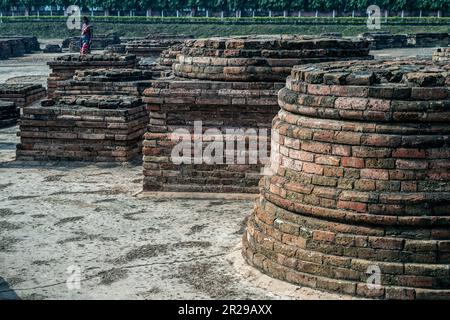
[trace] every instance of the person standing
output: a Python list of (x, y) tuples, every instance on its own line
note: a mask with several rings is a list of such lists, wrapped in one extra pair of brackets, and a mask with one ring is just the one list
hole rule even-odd
[(87, 17), (83, 17), (83, 22), (81, 31), (80, 52), (81, 55), (89, 54), (92, 41), (93, 34), (92, 27), (89, 22), (89, 20)]

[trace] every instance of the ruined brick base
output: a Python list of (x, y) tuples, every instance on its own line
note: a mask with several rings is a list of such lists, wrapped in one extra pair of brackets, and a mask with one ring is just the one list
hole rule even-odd
[(132, 55), (104, 54), (91, 54), (82, 56), (73, 54), (74, 55), (66, 55), (58, 57), (53, 61), (48, 62), (51, 72), (48, 78), (47, 85), (48, 83), (48, 97), (53, 97), (54, 92), (57, 88), (57, 82), (72, 79), (76, 70), (97, 69), (116, 69), (118, 68), (133, 69), (137, 62), (136, 57)]
[(22, 108), (30, 105), (46, 96), (46, 92), (45, 88), (40, 85), (33, 85), (11, 84), (0, 84), (0, 100), (14, 102), (17, 107)]
[(391, 48), (401, 48), (408, 47), (408, 36), (405, 34), (392, 34), (388, 32), (365, 32), (359, 36), (367, 40), (371, 43), (371, 49), (376, 50), (386, 49)]
[[(278, 146), (272, 146), (272, 152), (278, 149), (279, 159), (274, 175), (261, 179), (260, 197), (249, 220), (247, 232), (243, 240), (243, 254), (248, 263), (274, 277), (300, 285), (363, 297), (393, 299), (450, 299), (450, 150), (448, 142), (450, 137), (448, 101), (450, 97), (448, 64), (433, 64), (428, 61), (336, 63), (295, 67), (287, 81), (287, 86), (279, 92), (280, 111), (273, 123), (272, 132), (279, 131)], [(374, 271), (379, 273), (379, 283), (374, 287), (367, 284)]]
[(9, 58), (14, 57), (18, 57), (28, 53), (30, 53), (41, 50), (37, 38), (33, 36), (26, 37), (20, 36), (0, 36), (0, 60)]
[(424, 33), (410, 34), (408, 40), (410, 45), (417, 47), (447, 47), (449, 44), (449, 33), (441, 33), (435, 32), (437, 33)]
[(442, 61), (450, 61), (450, 48), (440, 48), (435, 52), (433, 54), (433, 61), (439, 62)]
[(133, 159), (141, 153), (142, 139), (148, 119), (145, 109), (139, 99), (113, 96), (89, 97), (78, 96), (76, 100), (72, 98), (62, 99), (57, 103), (50, 101), (44, 101), (42, 106), (25, 108), (21, 118), (20, 133), (21, 142), (17, 147), (17, 160), (67, 160), (105, 162), (127, 162)]
[(54, 93), (54, 98), (65, 96), (92, 95), (125, 95), (140, 96), (144, 90), (150, 86), (150, 81), (153, 76), (153, 70), (148, 70), (130, 69), (119, 68), (115, 69), (89, 69), (76, 71), (73, 79), (63, 81), (59, 81), (57, 89)]
[[(178, 129), (183, 129), (189, 136), (189, 141), (193, 140), (194, 121), (202, 120), (202, 127), (203, 131), (214, 127), (224, 134), (229, 129), (237, 128), (248, 129), (267, 129), (266, 137), (270, 135), (270, 123), (279, 108), (277, 104), (276, 92), (282, 87), (282, 83), (267, 83), (223, 82), (192, 80), (161, 80), (153, 82), (153, 86), (144, 92), (144, 97), (150, 117), (150, 122), (144, 140), (144, 190), (151, 191), (234, 192), (245, 192), (256, 193), (262, 163), (250, 164), (246, 162), (242, 164), (189, 164), (175, 164), (171, 158), (172, 149), (178, 142), (171, 139), (172, 133)], [(205, 141), (203, 148), (209, 144)], [(189, 150), (193, 150), (193, 145)]]
[(0, 128), (11, 126), (16, 124), (20, 116), (20, 109), (16, 107), (14, 103), (5, 101), (0, 101)]

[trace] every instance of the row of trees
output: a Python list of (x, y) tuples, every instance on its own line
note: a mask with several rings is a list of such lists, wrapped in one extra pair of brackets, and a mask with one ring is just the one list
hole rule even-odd
[(448, 11), (450, 8), (450, 0), (0, 0), (0, 8), (5, 9), (9, 9), (13, 7), (22, 7), (28, 9), (52, 5), (57, 6), (66, 7), (70, 5), (78, 5), (85, 8), (101, 8), (105, 10), (132, 10), (136, 9), (151, 10), (183, 10), (188, 8), (192, 10), (199, 8), (211, 10), (232, 10), (230, 11), (242, 10), (257, 9), (278, 11), (293, 10), (338, 10), (342, 11), (359, 10), (364, 10), (370, 5), (376, 4), (383, 9), (398, 11), (399, 10), (435, 10)]

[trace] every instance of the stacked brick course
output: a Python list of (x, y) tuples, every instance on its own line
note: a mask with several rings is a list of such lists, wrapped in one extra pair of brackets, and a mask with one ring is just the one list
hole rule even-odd
[[(260, 183), (261, 195), (249, 220), (247, 232), (243, 241), (243, 254), (248, 263), (270, 275), (299, 285), (364, 297), (396, 299), (450, 299), (450, 147), (449, 143), (450, 133), (450, 66), (426, 61), (328, 63), (295, 67), (279, 95), (280, 112), (272, 124), (279, 134), (279, 162), (273, 163), (276, 174), (262, 178)], [(380, 270), (378, 286), (369, 286), (366, 281)]]
[(173, 64), (177, 62), (177, 56), (182, 53), (183, 44), (179, 44), (179, 45), (172, 46), (168, 49), (162, 52), (158, 61), (160, 65), (165, 66), (172, 67)]
[(418, 33), (416, 34), (410, 34), (409, 37), (408, 41), (410, 45), (417, 47), (447, 47), (449, 44), (449, 33)]
[(158, 57), (165, 50), (172, 46), (180, 44), (185, 40), (193, 37), (189, 36), (190, 35), (158, 34), (147, 36), (145, 39), (138, 39), (130, 41), (126, 43), (126, 49), (127, 53), (132, 54), (141, 57)]
[[(195, 121), (202, 121), (202, 132), (214, 128), (225, 134), (228, 129), (266, 129), (270, 132), (271, 121), (279, 109), (276, 94), (283, 86), (282, 82), (289, 73), (292, 66), (299, 63), (344, 59), (350, 57), (368, 59), (368, 43), (363, 41), (306, 38), (286, 36), (219, 38), (192, 40), (186, 41), (178, 60), (173, 66), (176, 78), (154, 81), (152, 87), (144, 91), (144, 100), (150, 113), (150, 122), (147, 133), (144, 138), (144, 190), (223, 192), (256, 192), (262, 162), (252, 163), (246, 159), (245, 163), (226, 164), (224, 155), (222, 164), (191, 163), (175, 164), (171, 158), (171, 151), (177, 143), (172, 140), (174, 130), (183, 129), (190, 133), (190, 140), (194, 140), (195, 135), (193, 131)], [(268, 135), (258, 140), (259, 145), (267, 143)], [(208, 143), (203, 143), (203, 149), (207, 148)], [(248, 137), (240, 137), (248, 142)]]
[(55, 60), (47, 63), (51, 69), (51, 73), (48, 78), (48, 93), (49, 97), (53, 97), (54, 92), (57, 87), (57, 82), (72, 79), (76, 70), (94, 69), (117, 68), (124, 68), (131, 69), (135, 67), (137, 61), (135, 55), (103, 54), (91, 54), (87, 55), (66, 55), (55, 58)]
[[(119, 36), (115, 34), (108, 34), (104, 35), (100, 34), (94, 34), (93, 40), (91, 46), (91, 50), (102, 50), (106, 48), (111, 45), (116, 45), (121, 43), (121, 40)], [(64, 40), (62, 44), (62, 48), (68, 48), (70, 52), (80, 52), (80, 37), (72, 37)]]
[(43, 101), (41, 106), (35, 106), (24, 109), (20, 125), (20, 134), (21, 142), (17, 147), (17, 160), (67, 160), (109, 162), (128, 162), (140, 154), (142, 146), (142, 139), (148, 119), (147, 113), (139, 98), (122, 96), (79, 96), (77, 97), (63, 97), (57, 102), (50, 100)]
[(140, 96), (145, 88), (150, 87), (150, 82), (153, 72), (150, 70), (128, 69), (89, 69), (76, 71), (73, 79), (58, 82), (58, 87), (54, 94), (55, 99), (62, 96), (91, 95), (129, 95)]
[(450, 48), (440, 48), (435, 52), (433, 54), (433, 61), (450, 61)]
[(13, 84), (0, 84), (0, 100), (14, 102), (17, 108), (22, 108), (28, 106), (41, 99), (46, 96), (46, 92), (45, 88), (40, 85), (35, 85)]
[(2, 128), (16, 124), (19, 118), (20, 114), (20, 109), (19, 109), (15, 106), (14, 102), (2, 101), (0, 101), (0, 128)]
[(27, 37), (17, 36), (6, 37), (2, 36), (0, 39), (0, 60), (9, 58), (14, 57), (18, 57), (28, 53), (32, 53), (40, 50), (40, 47), (36, 37), (31, 36)]
[(371, 49), (378, 50), (392, 48), (403, 48), (408, 46), (408, 36), (405, 34), (392, 34), (388, 32), (367, 32), (360, 35), (360, 36), (371, 42)]

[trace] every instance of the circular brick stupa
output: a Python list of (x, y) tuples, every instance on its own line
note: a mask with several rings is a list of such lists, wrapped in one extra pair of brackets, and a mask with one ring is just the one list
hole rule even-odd
[(284, 85), (285, 80), (294, 65), (324, 61), (356, 59), (372, 59), (369, 55), (368, 42), (359, 40), (284, 36), (249, 36), (233, 38), (218, 38), (187, 40), (181, 49), (174, 48), (176, 60), (173, 66), (175, 77), (152, 82), (152, 87), (144, 91), (144, 97), (150, 117), (149, 124), (144, 143), (144, 191), (252, 193), (257, 193), (261, 169), (266, 158), (260, 156), (254, 161), (249, 161), (248, 150), (239, 150), (240, 155), (246, 154), (244, 161), (235, 161), (235, 148), (216, 155), (215, 163), (196, 162), (175, 164), (172, 159), (172, 152), (176, 144), (173, 139), (174, 133), (182, 130), (190, 133), (192, 150), (197, 149), (203, 152), (208, 149), (207, 136), (201, 150), (198, 146), (199, 135), (195, 133), (194, 124), (201, 121), (202, 133), (217, 129), (228, 142), (235, 143), (227, 132), (233, 131), (244, 132), (235, 135), (247, 143), (256, 136), (248, 132), (259, 132), (258, 151), (266, 150), (272, 121), (279, 109), (277, 101), (277, 93)]
[(295, 67), (279, 95), (280, 112), (273, 122), (272, 133), (277, 129), (279, 157), (275, 157), (272, 164), (275, 174), (263, 178), (260, 183), (260, 197), (249, 220), (247, 232), (243, 241), (243, 254), (248, 263), (274, 277), (304, 286), (364, 297), (394, 299), (450, 299), (450, 72), (450, 65), (419, 60), (415, 61), (369, 62), (339, 62)]
[(303, 36), (272, 36), (221, 38), (215, 38), (191, 40), (186, 41), (174, 69), (175, 75), (186, 78), (221, 81), (267, 81), (284, 82), (293, 66), (310, 63), (361, 58), (372, 59), (369, 55), (369, 43), (365, 41), (346, 39), (322, 38)]

